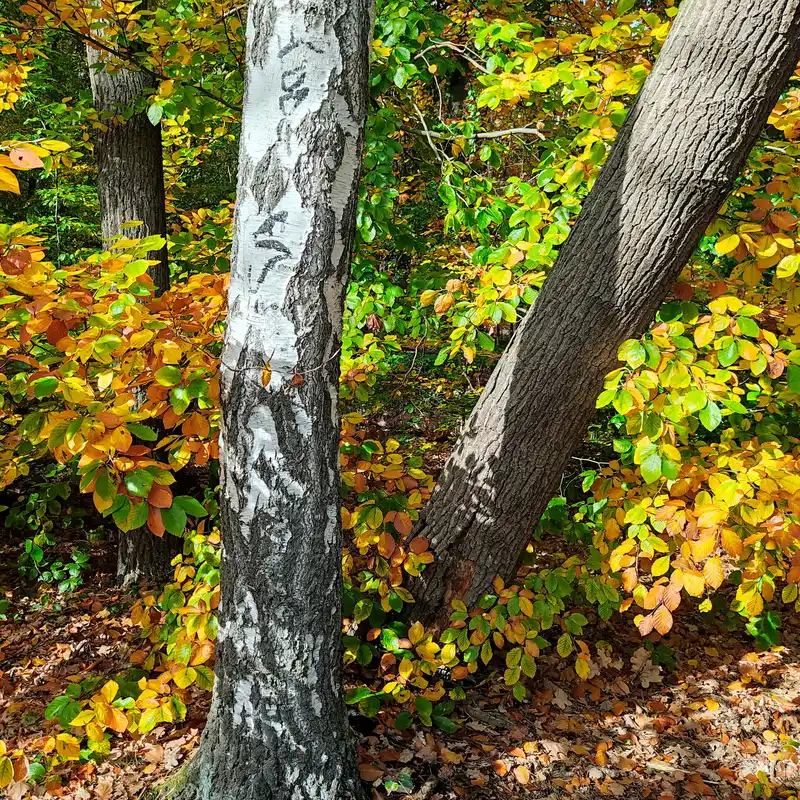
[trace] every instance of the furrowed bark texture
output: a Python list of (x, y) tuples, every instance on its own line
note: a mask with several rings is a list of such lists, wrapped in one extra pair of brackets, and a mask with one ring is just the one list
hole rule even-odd
[(170, 561), (183, 550), (183, 539), (166, 533), (161, 537), (156, 537), (145, 527), (126, 532), (119, 532), (117, 571), (117, 583), (123, 587), (129, 587), (142, 580), (154, 583), (163, 583), (170, 579), (174, 571)]
[(426, 622), (442, 621), (448, 601), (457, 598), (475, 602), (497, 574), (509, 578), (574, 449), (585, 434), (604, 375), (615, 367), (618, 344), (643, 332), (736, 179), (752, 146), (800, 57), (800, 0), (685, 0), (654, 68), (637, 98), (609, 157), (537, 300), (514, 335), (466, 425), (425, 512), (419, 533), (429, 538), (436, 559), (413, 588), (416, 615)]
[[(106, 131), (97, 130), (94, 150), (98, 166), (98, 182), (102, 235), (107, 247), (111, 246), (108, 241), (121, 235), (137, 238), (153, 235), (166, 236), (165, 196), (161, 131), (160, 125), (154, 126), (143, 111), (122, 122), (116, 118), (108, 119)], [(152, 78), (143, 72), (122, 68), (109, 72), (104, 68), (98, 69), (96, 65), (105, 62), (105, 56), (98, 50), (87, 46), (91, 85), (95, 107), (99, 112), (122, 113), (152, 88)], [(148, 270), (159, 294), (169, 288), (169, 275), (166, 246), (150, 253), (146, 257), (160, 262)], [(138, 220), (141, 226), (123, 229), (123, 224)]]
[[(87, 45), (87, 53), (94, 104), (98, 112), (116, 115), (104, 122), (106, 129), (97, 131), (94, 149), (97, 164), (102, 236), (106, 247), (113, 247), (111, 240), (122, 235), (134, 238), (156, 235), (166, 237), (165, 195), (161, 127), (153, 125), (143, 111), (122, 122), (122, 115), (153, 86), (152, 79), (143, 72), (122, 68), (114, 64), (111, 72), (106, 70), (107, 55)], [(130, 586), (142, 579), (155, 583), (169, 577), (172, 571), (171, 560), (182, 548), (182, 540), (168, 535), (159, 540), (146, 527), (120, 536), (118, 553), (117, 580), (120, 586)], [(148, 270), (159, 295), (170, 287), (166, 245), (160, 249), (149, 253), (147, 257), (158, 262)], [(136, 220), (142, 222), (139, 226), (123, 228), (124, 224)]]
[[(341, 537), (339, 493), (337, 395), (342, 314), (354, 222), (367, 93), (369, 14), (367, 0), (251, 0), (248, 11), (246, 88), (227, 330), (222, 360), (222, 596), (213, 704), (200, 749), (179, 797), (195, 800), (334, 800), (363, 797), (341, 692)], [(271, 369), (269, 380), (262, 374), (267, 363)]]

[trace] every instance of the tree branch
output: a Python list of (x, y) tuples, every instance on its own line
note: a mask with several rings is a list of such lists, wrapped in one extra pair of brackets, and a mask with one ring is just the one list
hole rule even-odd
[(539, 130), (535, 128), (525, 127), (517, 127), (495, 131), (481, 132), (469, 135), (445, 133), (429, 130), (426, 125), (424, 129), (406, 128), (402, 129), (408, 132), (418, 134), (423, 134), (429, 139), (433, 138), (449, 140), (455, 140), (460, 138), (467, 139), (493, 139), (511, 135), (532, 135), (537, 137), (542, 140), (546, 140), (546, 136)]
[[(159, 81), (174, 80), (192, 88), (200, 93), (232, 111), (240, 113), (242, 109), (201, 86), (184, 81), (179, 78), (170, 78), (162, 72), (154, 70), (140, 63), (128, 48), (124, 51), (114, 48), (95, 38), (78, 30), (65, 20), (59, 20), (59, 26), (61, 26), (82, 42), (107, 53), (131, 65)], [(47, 5), (39, 0), (39, 4), (47, 11), (57, 17), (54, 11)], [(23, 31), (28, 29), (12, 22), (18, 30)]]

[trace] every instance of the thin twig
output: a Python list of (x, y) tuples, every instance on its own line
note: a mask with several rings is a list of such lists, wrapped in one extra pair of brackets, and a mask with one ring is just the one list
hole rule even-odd
[(535, 136), (542, 140), (547, 138), (541, 131), (535, 128), (527, 127), (518, 127), (495, 131), (481, 132), (469, 135), (461, 133), (456, 134), (450, 133), (445, 133), (429, 130), (423, 121), (424, 129), (404, 128), (407, 132), (421, 134), (425, 134), (428, 139), (434, 138), (438, 139), (455, 140), (462, 138), (467, 140), (472, 139), (491, 139), (500, 138), (505, 136), (522, 134)]
[(477, 69), (485, 74), (492, 74), (490, 70), (484, 65), (477, 61), (475, 57), (465, 48), (448, 41), (441, 41), (437, 40), (414, 57), (419, 58), (423, 57), (425, 53), (437, 48), (446, 48), (458, 53), (469, 63)]
[(416, 103), (413, 103), (414, 108), (420, 120), (423, 127), (423, 131), (427, 138), (428, 144), (440, 162), (444, 160), (443, 159), (439, 151), (434, 144), (432, 139), (432, 135), (428, 128), (423, 115)]

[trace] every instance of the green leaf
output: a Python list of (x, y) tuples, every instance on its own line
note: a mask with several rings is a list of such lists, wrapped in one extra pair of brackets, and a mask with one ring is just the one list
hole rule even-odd
[(122, 345), (123, 341), (121, 337), (115, 334), (107, 334), (97, 339), (94, 345), (94, 352), (102, 358), (109, 358), (114, 351)]
[(127, 427), (131, 434), (145, 441), (156, 441), (158, 437), (157, 433), (150, 428), (144, 425), (136, 423), (127, 423)]
[(411, 727), (413, 720), (412, 715), (408, 711), (404, 711), (397, 715), (395, 722), (395, 729), (401, 731), (406, 730)]
[(153, 482), (153, 477), (150, 473), (143, 469), (136, 469), (126, 474), (125, 479), (125, 487), (129, 493), (138, 497), (146, 498), (151, 490)]
[(640, 466), (640, 471), (646, 483), (653, 483), (661, 478), (662, 470), (662, 461), (660, 455), (656, 452), (648, 455), (642, 462)]
[(81, 711), (81, 707), (79, 703), (64, 694), (56, 697), (50, 702), (45, 711), (45, 716), (47, 720), (57, 719), (60, 725), (65, 728), (68, 727), (71, 722)]
[(794, 365), (789, 365), (787, 372), (787, 382), (789, 391), (796, 393), (800, 393), (800, 366)]
[(712, 431), (718, 427), (722, 420), (720, 409), (714, 402), (709, 400), (705, 408), (700, 411), (699, 416), (700, 421), (705, 428), (709, 431)]
[(636, 0), (621, 0), (618, 4), (617, 11), (618, 15), (622, 15), (630, 11), (634, 7)]
[(622, 389), (617, 392), (613, 401), (613, 405), (617, 412), (624, 415), (633, 408), (635, 402), (633, 396), (626, 390)]
[(97, 473), (97, 478), (95, 484), (95, 490), (102, 499), (107, 501), (114, 497), (117, 492), (117, 486), (113, 483), (107, 470), (103, 469)]
[(418, 715), (423, 724), (430, 726), (431, 724), (431, 716), (433, 709), (433, 705), (431, 701), (423, 697), (419, 696), (415, 698), (415, 708)]
[(760, 329), (756, 321), (750, 317), (743, 317), (737, 317), (736, 321), (740, 330), (743, 335), (753, 338), (758, 338), (760, 333)]
[(346, 692), (345, 697), (345, 703), (349, 705), (354, 705), (367, 698), (372, 696), (373, 694), (372, 690), (367, 687), (357, 687)]
[(433, 716), (432, 719), (434, 725), (438, 728), (446, 733), (455, 733), (458, 729), (457, 724), (447, 717), (441, 716)]
[(160, 122), (163, 116), (163, 110), (162, 106), (156, 104), (152, 104), (148, 109), (147, 116), (150, 122), (155, 126), (159, 125)]
[(148, 503), (144, 502), (139, 502), (133, 506), (131, 519), (128, 522), (129, 529), (132, 530), (143, 527), (147, 523), (148, 513)]
[(618, 351), (618, 360), (627, 362), (630, 367), (635, 369), (643, 364), (647, 357), (647, 353), (642, 343), (637, 340), (631, 339), (623, 342)]
[(573, 650), (574, 648), (573, 640), (569, 633), (565, 633), (558, 639), (556, 648), (558, 655), (565, 659)]
[(694, 389), (685, 395), (685, 404), (686, 408), (689, 413), (695, 413), (703, 409), (707, 404), (708, 398), (705, 392), (699, 389)]
[(677, 480), (679, 473), (680, 465), (673, 461), (666, 459), (662, 459), (662, 475), (669, 480)]
[(177, 536), (181, 536), (186, 528), (187, 520), (186, 512), (181, 508), (173, 503), (172, 507), (165, 509), (161, 509), (161, 514), (162, 520), (167, 531), (172, 534)]
[(203, 690), (210, 690), (213, 688), (214, 678), (213, 670), (205, 666), (200, 665), (193, 668), (197, 671), (196, 685)]
[(730, 366), (738, 360), (738, 349), (736, 341), (731, 337), (724, 337), (731, 340), (716, 353), (721, 366), (726, 367)]
[(178, 367), (172, 366), (164, 366), (155, 372), (154, 377), (159, 384), (169, 387), (177, 385), (182, 379), (182, 372)]
[(57, 378), (52, 376), (47, 376), (34, 380), (31, 384), (33, 391), (35, 397), (40, 399), (52, 395), (57, 389), (59, 385), (59, 382)]
[(181, 414), (187, 409), (190, 404), (191, 400), (188, 395), (187, 390), (183, 387), (175, 387), (170, 393), (170, 403), (177, 414)]
[(207, 515), (208, 513), (201, 503), (194, 498), (187, 496), (177, 496), (173, 498), (173, 506), (176, 506), (181, 509), (187, 514), (196, 517), (202, 517)]

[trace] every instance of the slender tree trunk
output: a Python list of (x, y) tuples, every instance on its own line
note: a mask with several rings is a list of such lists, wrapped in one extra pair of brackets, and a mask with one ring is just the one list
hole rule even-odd
[(341, 693), (341, 536), (339, 494), (337, 394), (343, 298), (348, 276), (367, 94), (369, 21), (368, 0), (251, 0), (248, 11), (246, 85), (228, 319), (222, 362), (222, 596), (213, 703), (199, 752), (190, 766), (180, 797), (198, 800), (334, 800), (363, 797)]
[[(111, 72), (106, 69), (106, 55), (88, 45), (87, 50), (91, 85), (95, 107), (103, 116), (113, 114), (96, 133), (94, 150), (98, 168), (98, 184), (102, 235), (106, 246), (111, 247), (113, 239), (122, 235), (130, 237), (166, 236), (165, 195), (161, 127), (152, 124), (145, 113), (139, 112), (122, 122), (122, 116), (153, 87), (152, 78), (143, 72), (127, 69), (115, 63)], [(182, 539), (167, 535), (159, 540), (144, 527), (120, 536), (117, 576), (120, 586), (129, 586), (141, 579), (157, 582), (168, 578), (172, 570), (170, 562), (182, 549)], [(158, 262), (148, 270), (159, 295), (170, 287), (166, 245), (146, 256)], [(123, 227), (132, 221), (140, 221), (139, 226)]]
[(575, 447), (585, 434), (604, 376), (615, 366), (618, 344), (644, 332), (739, 173), (751, 148), (800, 57), (800, 0), (685, 0), (653, 71), (636, 100), (601, 173), (536, 302), (516, 332), (468, 422), (431, 498), (419, 532), (430, 539), (436, 559), (413, 588), (418, 618), (429, 622), (442, 621), (448, 601), (458, 598), (470, 604), (480, 597), (496, 574), (509, 578)]
[[(105, 129), (97, 131), (94, 149), (98, 167), (98, 183), (102, 236), (106, 242), (123, 234), (130, 237), (143, 237), (151, 235), (166, 237), (165, 197), (161, 126), (152, 124), (144, 112), (138, 112), (125, 121), (113, 118), (103, 122)], [(106, 71), (104, 55), (97, 49), (86, 47), (95, 108), (100, 112), (122, 114), (153, 87), (152, 79), (146, 73), (121, 67), (117, 63), (113, 72)], [(166, 246), (147, 254), (149, 258), (159, 262), (148, 270), (159, 294), (170, 286)], [(132, 221), (140, 221), (140, 226), (122, 228)]]
[(166, 533), (161, 537), (154, 536), (147, 528), (143, 527), (127, 532), (119, 532), (117, 568), (117, 583), (123, 587), (129, 587), (142, 580), (160, 584), (168, 581), (173, 574), (172, 559), (183, 550), (183, 538)]

